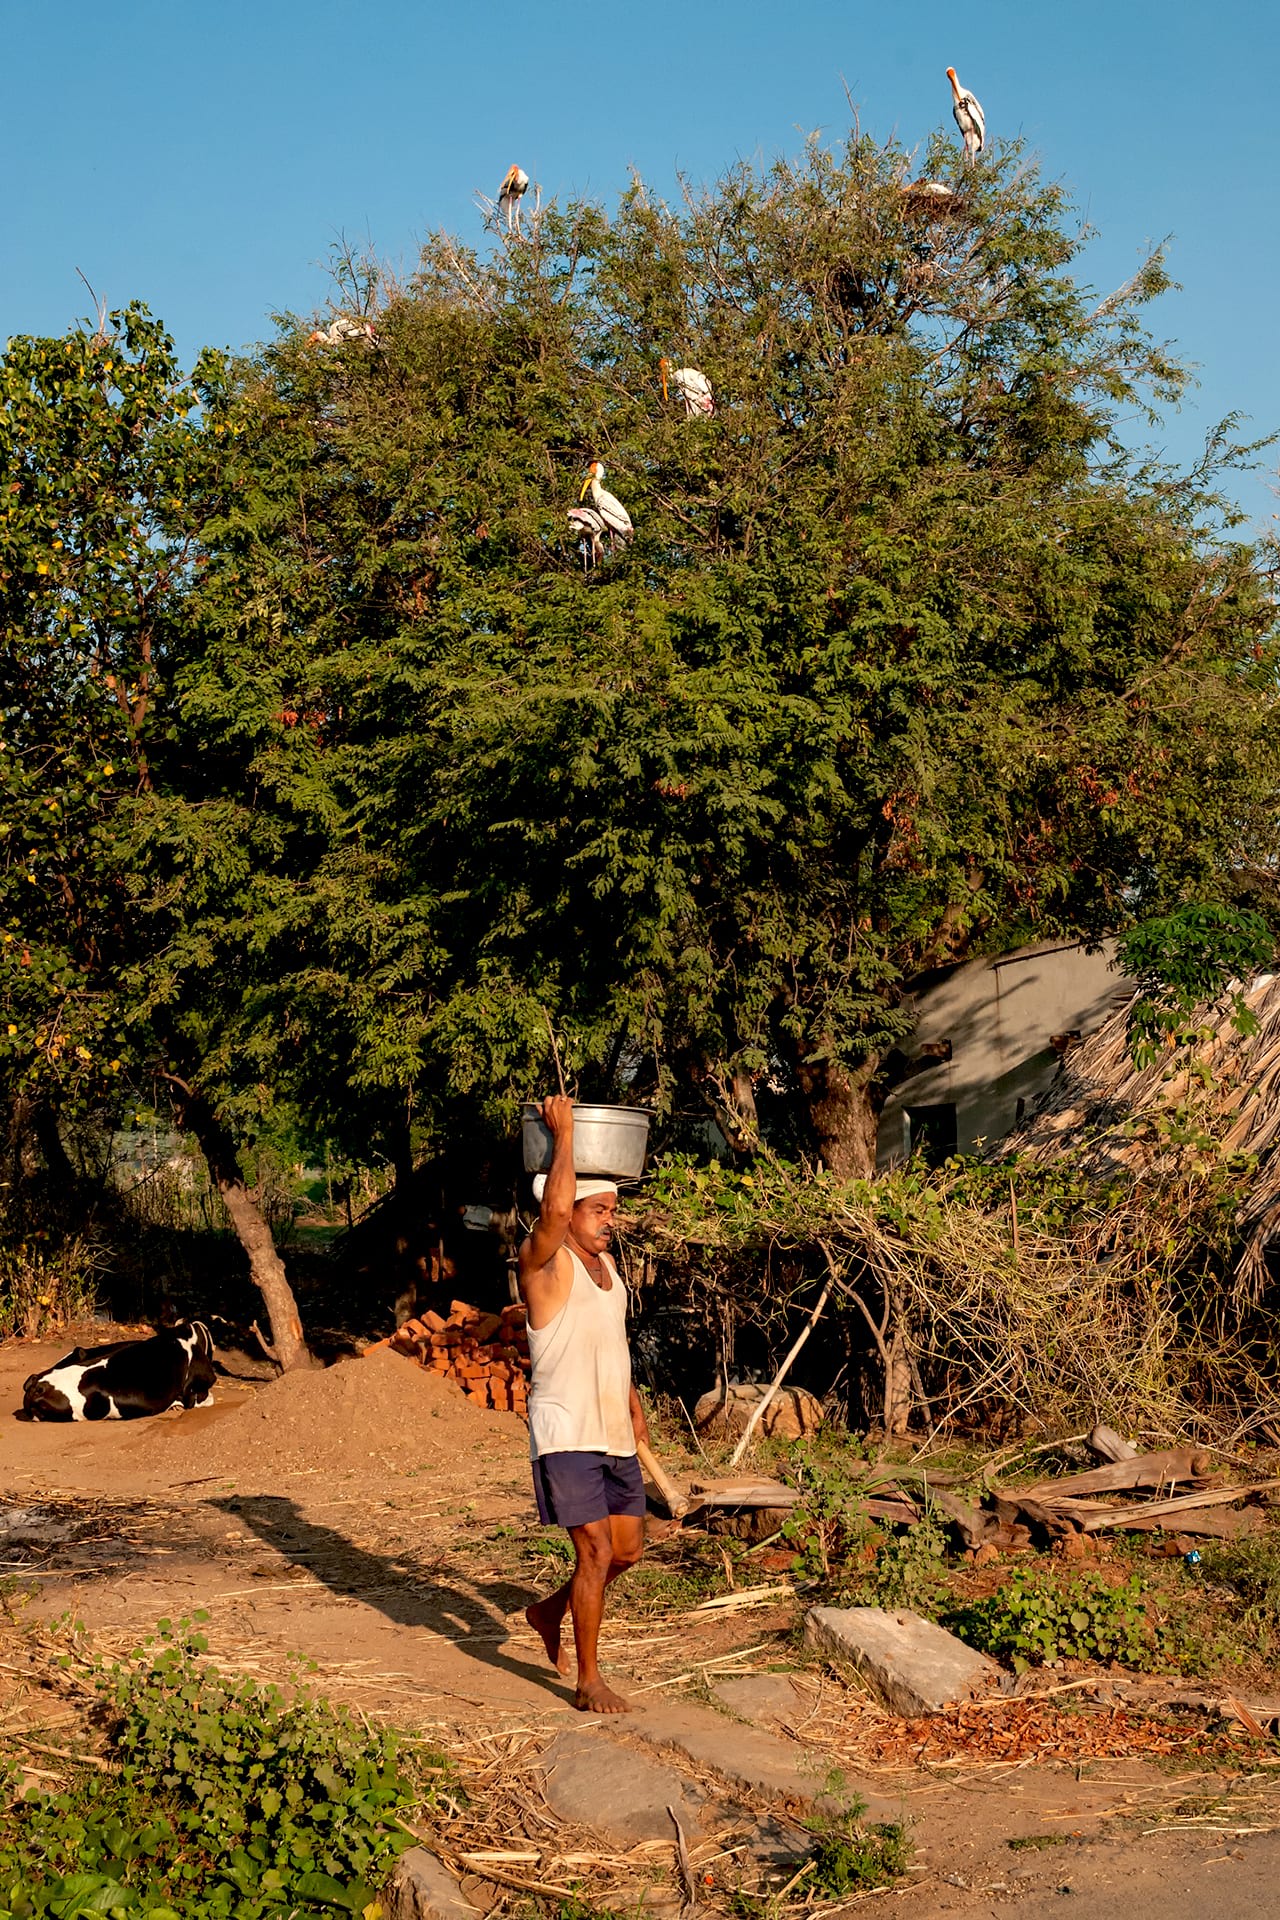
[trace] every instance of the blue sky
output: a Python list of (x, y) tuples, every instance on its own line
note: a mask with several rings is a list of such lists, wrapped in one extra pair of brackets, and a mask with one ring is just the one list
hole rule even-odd
[[(1151, 311), (1156, 330), (1199, 367), (1200, 388), (1155, 441), (1174, 460), (1194, 460), (1207, 427), (1233, 408), (1250, 415), (1255, 433), (1280, 427), (1280, 365), (1273, 344), (1280, 275), (1275, 90), (1280, 11), (1260, 0), (1024, 0), (957, 6), (932, 0), (811, 0), (587, 8), (556, 0), (470, 7), (427, 0), (167, 0), (0, 0), (7, 82), (0, 147), (6, 190), (0, 215), (0, 333), (61, 331), (89, 308), (77, 266), (114, 305), (141, 297), (167, 322), (188, 360), (203, 343), (241, 347), (267, 334), (273, 310), (309, 310), (325, 300), (324, 258), (336, 235), (369, 240), (386, 260), (411, 266), (422, 236), (439, 225), (477, 238), (476, 188), (493, 193), (508, 163), (518, 159), (550, 195), (585, 191), (611, 203), (634, 165), (661, 190), (677, 168), (704, 180), (737, 157), (796, 150), (804, 130), (844, 131), (846, 81), (869, 131), (915, 142), (949, 116), (948, 63), (984, 103), (991, 135), (1024, 135), (1097, 232), (1085, 268), (1104, 290), (1129, 276), (1149, 242), (1173, 235), (1172, 266), (1183, 287)], [(1269, 524), (1277, 510), (1274, 452), (1268, 470), (1233, 483), (1253, 527)]]

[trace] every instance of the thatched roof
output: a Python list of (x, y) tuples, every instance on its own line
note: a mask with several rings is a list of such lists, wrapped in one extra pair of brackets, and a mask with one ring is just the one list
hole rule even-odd
[(1243, 1003), (1259, 1024), (1252, 1034), (1241, 1034), (1233, 1020), (1241, 985), (1234, 981), (1219, 999), (1198, 1009), (1189, 1026), (1199, 1030), (1193, 1043), (1170, 1050), (1145, 1068), (1134, 1067), (1128, 1031), (1130, 1011), (1137, 994), (1079, 1047), (1068, 1054), (1050, 1087), (1035, 1103), (1021, 1130), (998, 1143), (1001, 1156), (1017, 1152), (1045, 1162), (1071, 1153), (1088, 1171), (1167, 1171), (1192, 1149), (1172, 1147), (1168, 1135), (1154, 1124), (1161, 1114), (1192, 1103), (1221, 1155), (1246, 1155), (1258, 1162), (1237, 1217), (1245, 1242), (1238, 1278), (1256, 1295), (1268, 1279), (1267, 1252), (1280, 1246), (1280, 974), (1256, 975), (1243, 992)]

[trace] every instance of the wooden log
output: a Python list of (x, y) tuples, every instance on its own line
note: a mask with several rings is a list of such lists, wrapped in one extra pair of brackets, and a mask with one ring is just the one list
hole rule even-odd
[(739, 1494), (726, 1494), (713, 1491), (693, 1494), (688, 1510), (690, 1514), (706, 1511), (773, 1510), (790, 1510), (799, 1504), (800, 1497), (795, 1489), (783, 1488), (775, 1492), (764, 1489), (751, 1489)]
[(1083, 1531), (1096, 1532), (1130, 1526), (1134, 1519), (1162, 1524), (1166, 1516), (1173, 1519), (1169, 1531), (1184, 1530), (1183, 1515), (1206, 1507), (1228, 1506), (1233, 1502), (1280, 1486), (1280, 1480), (1274, 1479), (1258, 1483), (1210, 1490), (1167, 1499), (1146, 1501), (1135, 1506), (1118, 1507), (1105, 1514), (1097, 1514), (1083, 1521)]
[(1165, 1522), (1158, 1518), (1142, 1518), (1139, 1510), (1114, 1530), (1131, 1531), (1155, 1531), (1163, 1527), (1169, 1532), (1198, 1537), (1233, 1539), (1245, 1537), (1264, 1531), (1267, 1525), (1266, 1513), (1259, 1507), (1247, 1507), (1239, 1509), (1211, 1509), (1201, 1512), (1185, 1512)]
[(1031, 1494), (1002, 1490), (995, 1495), (995, 1513), (998, 1523), (1003, 1527), (1013, 1528), (1021, 1524), (1040, 1528), (1053, 1539), (1081, 1529), (1081, 1516), (1073, 1511), (1069, 1502), (1053, 1505), (1036, 1498)]
[(1060, 1498), (1072, 1499), (1089, 1494), (1168, 1486), (1173, 1483), (1204, 1479), (1208, 1474), (1213, 1461), (1207, 1452), (1177, 1448), (1116, 1462), (1094, 1469), (1039, 1482), (1024, 1491), (1038, 1500), (1054, 1501)]
[(879, 1498), (871, 1497), (860, 1503), (867, 1517), (899, 1524), (914, 1524), (921, 1518), (920, 1509), (907, 1499)]
[(929, 1503), (940, 1512), (957, 1531), (967, 1548), (976, 1549), (999, 1531), (1001, 1523), (995, 1514), (975, 1508), (967, 1502), (945, 1490), (929, 1487)]
[(690, 1492), (695, 1495), (706, 1493), (722, 1497), (724, 1503), (731, 1503), (736, 1496), (742, 1504), (759, 1504), (746, 1497), (756, 1492), (780, 1495), (781, 1499), (771, 1500), (766, 1504), (788, 1504), (798, 1497), (796, 1490), (779, 1481), (758, 1475), (736, 1478), (693, 1478), (690, 1483)]
[(1098, 1423), (1088, 1436), (1088, 1444), (1105, 1462), (1116, 1463), (1136, 1457), (1138, 1448), (1105, 1424)]

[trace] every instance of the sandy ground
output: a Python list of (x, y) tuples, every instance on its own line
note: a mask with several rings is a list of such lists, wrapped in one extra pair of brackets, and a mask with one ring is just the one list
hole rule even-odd
[[(238, 1355), (227, 1355), (211, 1409), (153, 1420), (67, 1425), (15, 1421), (23, 1377), (66, 1352), (67, 1343), (0, 1346), (0, 1503), (55, 1515), (67, 1530), (56, 1542), (5, 1549), (0, 1569), (25, 1596), (26, 1617), (47, 1622), (71, 1612), (103, 1652), (132, 1649), (159, 1620), (205, 1610), (212, 1655), (249, 1673), (277, 1676), (296, 1652), (317, 1662), (312, 1684), (332, 1698), (437, 1737), (454, 1750), (529, 1755), (581, 1717), (522, 1621), (522, 1607), (559, 1577), (558, 1563), (529, 1559), (528, 1542), (538, 1534), (529, 1485), (526, 1429), (514, 1416), (480, 1413), (449, 1384), (385, 1350), (321, 1374), (266, 1381)], [(1210, 1904), (1225, 1920), (1269, 1873), (1280, 1815), (1269, 1772), (1240, 1764), (1188, 1776), (1121, 1757), (1075, 1767), (983, 1760), (867, 1770), (849, 1781), (882, 1807), (888, 1802), (912, 1824), (918, 1870), (893, 1901), (916, 1914), (1059, 1911), (1065, 1888), (1080, 1896), (1069, 1911), (1087, 1915), (1121, 1899), (1130, 1916)], [(639, 1697), (690, 1698), (720, 1675), (796, 1666), (793, 1602), (723, 1612), (608, 1616), (602, 1653), (616, 1680)], [(794, 1742), (821, 1772), (827, 1733), (868, 1705), (830, 1676), (810, 1676), (816, 1707)]]

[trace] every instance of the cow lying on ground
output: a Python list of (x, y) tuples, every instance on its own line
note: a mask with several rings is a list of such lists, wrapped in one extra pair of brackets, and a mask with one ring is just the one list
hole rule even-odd
[(215, 1376), (210, 1331), (201, 1321), (187, 1321), (163, 1328), (150, 1338), (90, 1348), (78, 1347), (53, 1366), (28, 1377), (24, 1384), (23, 1413), (29, 1419), (68, 1421), (134, 1418), (161, 1413), (174, 1406), (186, 1409), (209, 1404)]

